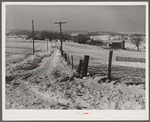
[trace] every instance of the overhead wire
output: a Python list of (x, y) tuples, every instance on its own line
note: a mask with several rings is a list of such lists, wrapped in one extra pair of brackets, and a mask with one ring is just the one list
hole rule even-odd
[[(62, 18), (62, 20), (69, 19), (71, 19), (77, 16), (83, 15), (83, 14), (88, 14), (92, 12), (95, 12), (101, 9), (103, 10), (100, 11), (104, 11), (102, 8), (98, 8), (100, 9), (95, 9), (97, 10), (83, 12), (78, 14), (66, 17), (62, 17), (60, 19)], [(107, 10), (112, 9), (113, 9), (112, 6), (108, 8), (107, 9)], [(66, 22), (71, 24), (72, 22), (73, 21), (70, 22), (68, 21)], [(66, 26), (68, 26), (67, 23)], [(89, 15), (85, 15), (87, 16)], [(105, 9), (106, 11), (106, 8)], [(92, 13), (92, 15), (93, 15), (93, 14)], [(84, 16), (84, 17), (85, 17), (86, 16)]]
[[(109, 8), (102, 9), (104, 8), (99, 8), (95, 10), (82, 12), (78, 14), (72, 15), (67, 16), (69, 15), (67, 15), (63, 17), (59, 18), (60, 20), (65, 21), (66, 19), (67, 24), (65, 24), (65, 28), (68, 30), (71, 30), (69, 29), (73, 30), (77, 30), (81, 27), (76, 28), (78, 27), (75, 27), (71, 28), (70, 25), (76, 20), (72, 20), (73, 18), (79, 16), (84, 15), (84, 17), (87, 16), (91, 17), (90, 16), (94, 14), (89, 15), (91, 13), (95, 12), (99, 10), (101, 10), (101, 12), (102, 14), (102, 11), (109, 10), (109, 9), (113, 9), (112, 6), (107, 7)], [(87, 15), (85, 15), (86, 13)], [(100, 5), (100, 7), (101, 7), (101, 6)], [(102, 5), (102, 7), (103, 7), (103, 6)], [(71, 19), (71, 20), (70, 21), (70, 19)], [(37, 21), (37, 23), (38, 23), (38, 22)]]

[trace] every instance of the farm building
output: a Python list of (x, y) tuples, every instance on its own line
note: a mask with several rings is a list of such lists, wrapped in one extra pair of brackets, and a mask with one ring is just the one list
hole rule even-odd
[(108, 42), (106, 46), (113, 49), (125, 49), (125, 41), (124, 40), (122, 41), (114, 41)]
[(17, 39), (19, 37), (17, 36), (12, 36), (12, 38)]
[(105, 34), (101, 35), (103, 34), (95, 36), (91, 36), (89, 37), (93, 40), (109, 40), (111, 36), (107, 34)]
[(76, 36), (74, 37), (73, 38), (73, 42), (83, 43), (87, 43), (86, 42), (88, 39), (88, 37), (84, 36)]
[(93, 40), (105, 40), (103, 41), (112, 40), (120, 40), (121, 39), (126, 40), (130, 37), (122, 35), (113, 35), (109, 34), (111, 35), (107, 34), (103, 34), (95, 36), (91, 36), (89, 37)]
[(28, 37), (28, 35), (21, 35), (20, 37), (23, 39), (27, 39)]
[(77, 33), (72, 33), (69, 35), (73, 36), (77, 36), (79, 34)]

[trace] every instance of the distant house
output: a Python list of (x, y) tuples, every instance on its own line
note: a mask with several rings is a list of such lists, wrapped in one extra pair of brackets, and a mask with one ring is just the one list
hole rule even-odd
[(112, 35), (110, 38), (110, 40), (118, 40), (122, 39), (122, 36), (120, 35)]
[(17, 36), (12, 36), (12, 38), (17, 39), (19, 37)]
[(69, 35), (74, 36), (78, 36), (78, 33), (72, 33)]
[(13, 36), (5, 36), (8, 38), (13, 38)]
[(106, 43), (106, 47), (108, 48), (115, 49), (125, 49), (125, 41), (124, 40), (122, 41), (111, 41)]
[(43, 34), (38, 33), (40, 34), (35, 35), (35, 40), (45, 40), (45, 38), (41, 35)]
[(16, 35), (6, 35), (7, 38), (12, 38), (17, 39), (19, 37)]
[(106, 34), (102, 34), (100, 35), (95, 36), (91, 36), (89, 37), (93, 40), (110, 40), (111, 36), (111, 35)]
[(23, 39), (27, 39), (28, 37), (28, 35), (21, 35), (20, 37)]
[(82, 43), (86, 43), (86, 42), (88, 39), (88, 37), (84, 36), (76, 36), (74, 37), (73, 38), (73, 42)]

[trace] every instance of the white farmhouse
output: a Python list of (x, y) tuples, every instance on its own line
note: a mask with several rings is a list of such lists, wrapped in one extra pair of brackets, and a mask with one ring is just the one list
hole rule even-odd
[(89, 37), (93, 40), (110, 40), (111, 35), (105, 34), (104, 35), (92, 36)]

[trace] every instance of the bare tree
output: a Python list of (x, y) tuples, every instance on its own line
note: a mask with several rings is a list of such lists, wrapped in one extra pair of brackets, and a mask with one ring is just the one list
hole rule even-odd
[(134, 34), (132, 35), (131, 36), (131, 43), (133, 44), (137, 47), (137, 51), (139, 51), (139, 45), (140, 47), (142, 40), (143, 42), (142, 36), (139, 34)]

